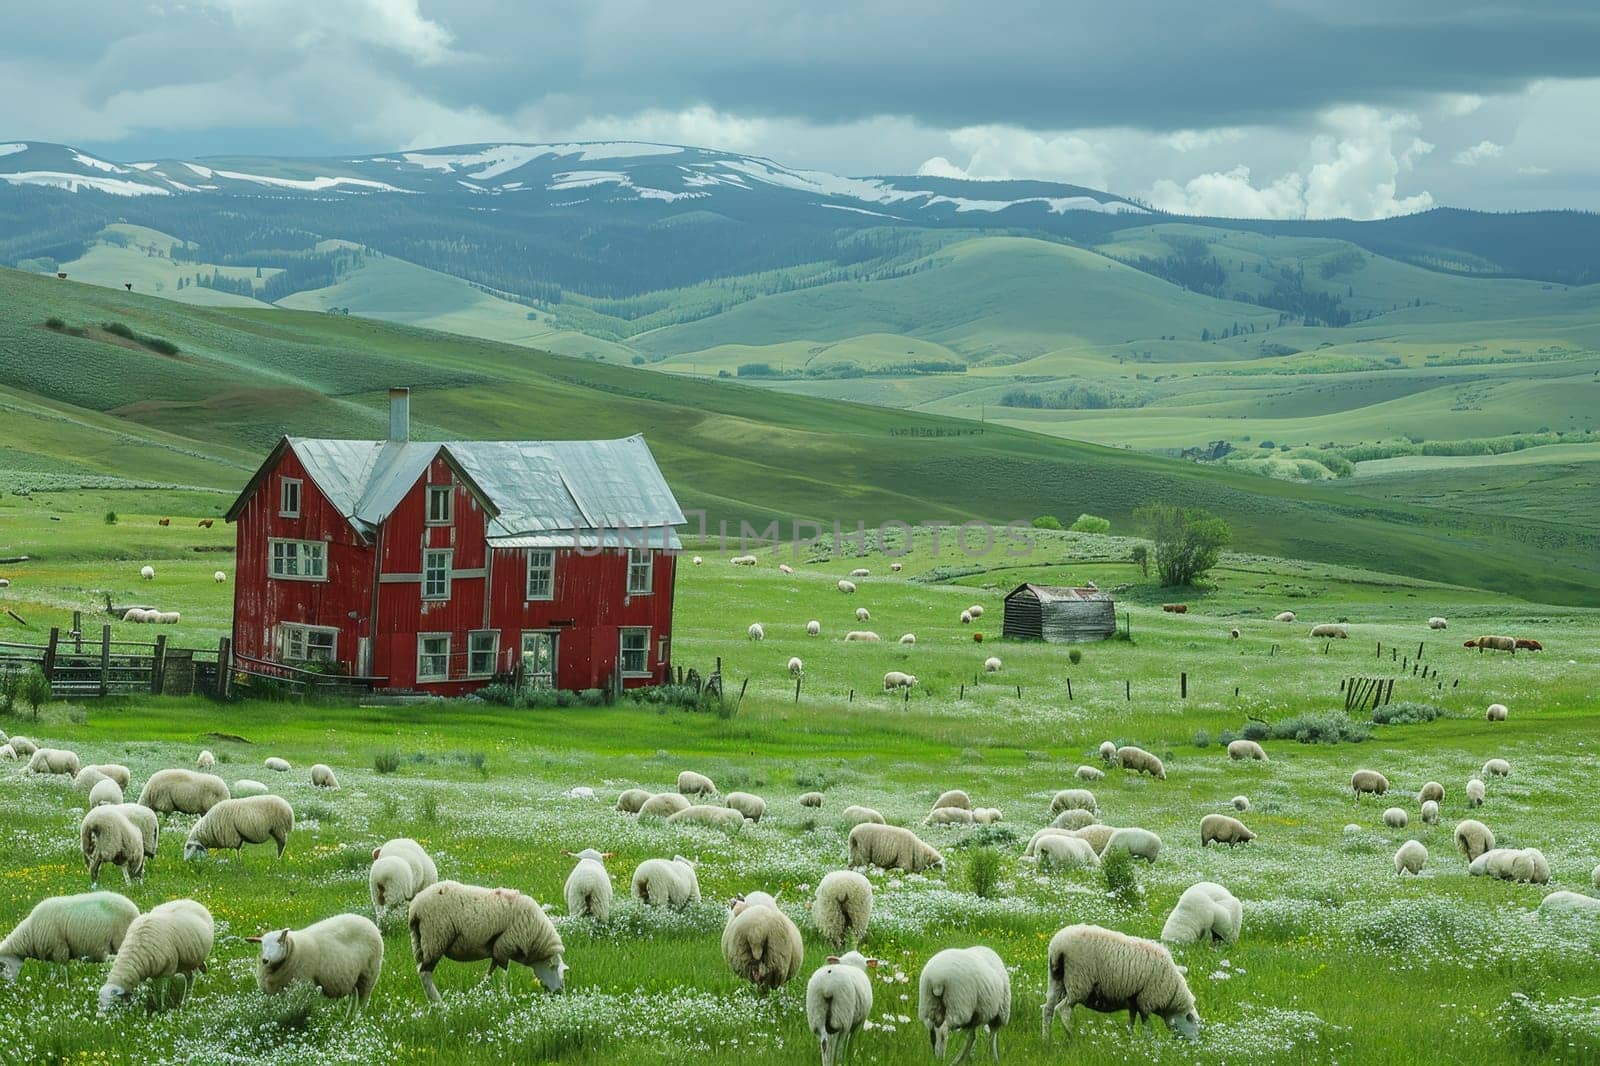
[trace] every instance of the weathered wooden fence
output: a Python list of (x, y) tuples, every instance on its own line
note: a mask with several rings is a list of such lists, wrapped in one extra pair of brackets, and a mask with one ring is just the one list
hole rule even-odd
[(50, 682), (53, 693), (59, 697), (93, 697), (139, 693), (185, 695), (200, 692), (214, 693), (225, 649), (191, 649), (169, 646), (166, 635), (158, 635), (153, 642), (112, 641), (110, 625), (102, 626), (98, 639), (86, 639), (80, 631), (65, 633), (53, 627), (45, 644), (0, 642), (0, 672), (15, 672), (38, 668)]

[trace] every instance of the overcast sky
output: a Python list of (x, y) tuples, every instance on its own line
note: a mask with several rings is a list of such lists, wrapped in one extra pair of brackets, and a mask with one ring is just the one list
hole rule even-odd
[(1374, 218), (1443, 205), (1506, 209), (1600, 205), (1600, 1), (1509, 3), (1468, 0), (915, 0), (270, 0), (11, 0), (0, 23), (0, 139), (63, 141), (117, 159), (224, 154), (329, 155), (501, 140), (648, 139), (767, 155), (792, 166), (858, 174), (911, 173), (1060, 180), (1141, 197), (1169, 210), (1238, 216)]

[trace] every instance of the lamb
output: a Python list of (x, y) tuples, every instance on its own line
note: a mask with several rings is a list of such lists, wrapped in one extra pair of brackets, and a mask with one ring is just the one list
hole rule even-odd
[(856, 592), (857, 588), (853, 581), (842, 579), (837, 582), (837, 588), (841, 593), (850, 594)]
[[(1024, 851), (1024, 857), (1034, 857), (1043, 841), (1048, 837), (1057, 836), (1080, 838), (1077, 831), (1060, 827), (1048, 826), (1035, 831)], [(1091, 846), (1098, 854), (1099, 848), (1097, 841), (1090, 841)], [(1109, 836), (1111, 827), (1105, 827)]]
[(1274, 621), (1285, 623), (1292, 623), (1297, 619), (1294, 611), (1283, 611), (1274, 616)]
[(244, 844), (262, 844), (270, 839), (276, 843), (278, 858), (282, 857), (295, 821), (293, 809), (287, 801), (275, 794), (225, 800), (215, 805), (192, 826), (184, 845), (184, 859), (189, 860), (205, 856), (210, 849), (230, 849), (242, 852)]
[(1244, 795), (1239, 795), (1232, 798), (1230, 802), (1231, 806), (1237, 811), (1242, 812), (1248, 812), (1251, 806), (1249, 798)]
[(1490, 705), (1486, 711), (1486, 720), (1492, 722), (1502, 722), (1507, 720), (1508, 714), (1508, 710), (1505, 705), (1498, 703)]
[(848, 631), (844, 638), (845, 642), (878, 642), (880, 639), (879, 635), (872, 631)]
[(642, 901), (645, 905), (680, 910), (700, 901), (700, 890), (693, 862), (681, 856), (676, 856), (672, 859), (648, 859), (639, 864), (631, 878), (631, 895)]
[(827, 964), (816, 970), (808, 982), (806, 992), (806, 1010), (810, 1029), (819, 1040), (823, 1066), (835, 1066), (853, 1038), (870, 1016), (873, 1004), (873, 991), (869, 971), (879, 965), (879, 960), (865, 957), (854, 950), (842, 956), (827, 956)]
[(139, 803), (123, 803), (111, 805), (139, 830), (142, 840), (144, 854), (148, 860), (157, 854), (159, 839), (159, 823), (154, 812)]
[(563, 855), (578, 860), (564, 883), (564, 896), (569, 916), (589, 916), (604, 922), (609, 918), (613, 897), (613, 887), (603, 861), (613, 856), (612, 852), (600, 852), (591, 847), (576, 853), (564, 850)]
[(970, 825), (974, 823), (974, 816), (972, 811), (966, 809), (954, 807), (936, 807), (928, 814), (922, 825)]
[(155, 571), (153, 567), (149, 565), (141, 566), (140, 573), (140, 577), (145, 581), (153, 580), (155, 576)]
[(369, 873), (369, 892), (375, 915), (381, 923), (391, 908), (405, 909), (416, 895), (438, 880), (437, 866), (420, 844), (409, 838), (394, 838), (372, 852), (373, 863)]
[(1230, 759), (1240, 760), (1269, 761), (1267, 756), (1262, 747), (1258, 742), (1246, 739), (1237, 739), (1230, 742), (1227, 747), (1227, 752)]
[(766, 812), (767, 802), (757, 795), (745, 792), (735, 791), (728, 794), (726, 798), (727, 807), (737, 811), (745, 818), (753, 822), (759, 822)]
[(973, 620), (970, 612), (963, 610), (959, 616), (959, 620), (960, 624), (965, 625), (970, 624)]
[(1419, 791), (1417, 797), (1419, 804), (1432, 800), (1438, 802), (1442, 802), (1444, 798), (1444, 790), (1442, 785), (1437, 782), (1429, 781)]
[(985, 671), (992, 673), (1001, 671), (1002, 667), (1002, 662), (1000, 658), (991, 656), (984, 661), (983, 667)]
[(892, 691), (898, 689), (908, 689), (914, 687), (917, 679), (914, 675), (898, 671), (890, 671), (885, 673), (883, 680), (884, 691)]
[(1469, 863), (1467, 874), (1474, 876), (1490, 876), (1505, 880), (1530, 883), (1545, 884), (1549, 882), (1550, 874), (1548, 863), (1542, 853), (1536, 848), (1515, 849), (1497, 848), (1482, 853)]
[(820, 635), (821, 629), (820, 621), (816, 620), (809, 620), (806, 625), (806, 631), (808, 636), (816, 636)]
[(1496, 842), (1494, 833), (1481, 822), (1471, 819), (1466, 819), (1458, 823), (1453, 834), (1455, 844), (1469, 863), (1485, 853), (1495, 848)]
[(29, 738), (19, 735), (11, 737), (8, 743), (17, 757), (30, 757), (37, 752), (37, 745)]
[(903, 569), (903, 564), (899, 562), (891, 562), (890, 567), (891, 571), (898, 573)]
[(748, 639), (752, 641), (760, 641), (764, 640), (764, 627), (758, 622), (750, 625), (747, 630)]
[(824, 798), (822, 792), (813, 791), (802, 794), (799, 798), (799, 804), (804, 807), (818, 808), (822, 807)]
[(219, 570), (214, 572), (213, 579), (215, 583), (225, 583), (227, 580), (227, 576), (225, 572)]
[(1482, 771), (1483, 777), (1508, 777), (1512, 771), (1509, 762), (1502, 758), (1492, 758), (1483, 765)]
[(1383, 817), (1384, 824), (1389, 828), (1402, 829), (1408, 825), (1408, 813), (1401, 807), (1392, 807), (1385, 810)]
[(703, 557), (698, 555), (694, 555), (692, 559), (692, 564), (696, 566), (703, 565)]
[(1087, 781), (1095, 781), (1102, 780), (1105, 775), (1103, 771), (1095, 767), (1086, 765), (1080, 765), (1075, 771), (1074, 775), (1077, 779)]
[(1098, 750), (1101, 758), (1110, 763), (1116, 759), (1118, 748), (1114, 741), (1103, 741)]
[(969, 796), (964, 790), (952, 789), (941, 793), (932, 806), (936, 809), (943, 807), (961, 808), (967, 810), (971, 810), (972, 804)]
[(1467, 795), (1469, 808), (1475, 808), (1480, 806), (1485, 802), (1486, 790), (1484, 783), (1477, 778), (1472, 778), (1467, 783), (1465, 791)]
[(915, 645), (916, 641), (915, 633), (905, 633), (900, 637), (898, 642), (903, 645)]
[(230, 796), (238, 798), (268, 794), (271, 790), (264, 783), (251, 779), (239, 779), (230, 786)]
[(269, 770), (276, 772), (287, 772), (292, 769), (291, 765), (288, 761), (278, 757), (269, 757), (263, 760), (264, 767)]
[(1394, 855), (1394, 864), (1398, 875), (1408, 874), (1419, 875), (1428, 857), (1427, 847), (1414, 839), (1404, 842)]
[(136, 607), (125, 610), (121, 620), (126, 623), (143, 624), (153, 621), (159, 616), (159, 612)]
[(443, 1000), (433, 982), (433, 970), (442, 958), (459, 962), (490, 961), (489, 976), (515, 962), (532, 969), (547, 992), (562, 992), (567, 969), (562, 938), (536, 900), (514, 889), (480, 887), (444, 879), (425, 889), (409, 904), (408, 923), (413, 954), (426, 996), (434, 1004)]
[(1257, 836), (1241, 822), (1229, 816), (1214, 813), (1205, 815), (1200, 822), (1201, 845), (1205, 847), (1214, 842), (1231, 846), (1253, 841)]
[(1423, 823), (1429, 825), (1438, 824), (1440, 815), (1439, 802), (1432, 800), (1422, 802), (1420, 816)]
[(1240, 639), (1241, 634), (1239, 629), (1236, 627), (1229, 630), (1230, 639), (1236, 640)]
[(99, 963), (116, 954), (130, 925), (139, 915), (138, 906), (117, 893), (102, 891), (46, 898), (35, 905), (29, 913), (0, 943), (0, 977), (9, 982), (15, 982), (26, 959), (59, 964), (77, 960)]
[(731, 833), (736, 833), (743, 829), (745, 819), (743, 814), (738, 810), (728, 807), (709, 805), (692, 805), (669, 815), (666, 820), (669, 825), (696, 824), (718, 829)]
[(1160, 1016), (1172, 1032), (1185, 1039), (1197, 1040), (1201, 1022), (1184, 976), (1163, 945), (1092, 925), (1073, 925), (1058, 931), (1049, 943), (1047, 958), (1048, 991), (1043, 1010), (1043, 1036), (1048, 1041), (1054, 1020), (1059, 1016), (1064, 1030), (1070, 1038), (1072, 1011), (1079, 1003), (1104, 1014), (1126, 1009), (1131, 1022)]
[(1037, 837), (1032, 845), (1041, 870), (1062, 869), (1071, 869), (1079, 867), (1098, 867), (1101, 859), (1088, 841), (1068, 835), (1056, 833)]
[(717, 789), (712, 780), (708, 777), (693, 771), (685, 770), (680, 773), (677, 778), (677, 788), (679, 793), (683, 795), (717, 795)]
[(886, 824), (883, 815), (876, 809), (860, 805), (852, 805), (845, 808), (841, 815), (849, 826), (868, 823), (877, 824)]
[(659, 817), (666, 818), (690, 806), (690, 801), (683, 795), (676, 793), (661, 793), (651, 797), (643, 803), (637, 812), (641, 819), (647, 817)]
[(990, 807), (979, 807), (972, 811), (973, 823), (981, 825), (987, 825), (997, 823), (1003, 820), (1002, 809)]
[(1060, 812), (1051, 822), (1050, 828), (1056, 828), (1072, 831), (1097, 822), (1097, 816), (1090, 811), (1078, 808), (1070, 808)]
[(82, 856), (90, 877), (91, 888), (98, 887), (98, 874), (101, 866), (108, 863), (122, 867), (126, 884), (143, 877), (146, 857), (144, 838), (139, 828), (114, 806), (98, 806), (90, 809), (80, 823), (80, 841)]
[(261, 945), (257, 971), (257, 985), (264, 994), (275, 995), (297, 981), (309, 982), (330, 999), (352, 998), (351, 1015), (365, 1008), (378, 979), (383, 962), (384, 940), (377, 926), (364, 916), (345, 912), (298, 930), (283, 929), (245, 940)]
[(836, 950), (855, 945), (865, 936), (873, 907), (873, 887), (866, 877), (849, 869), (829, 872), (819, 881), (814, 899), (806, 903), (819, 934)]
[[(1546, 916), (1559, 913), (1600, 916), (1600, 899), (1574, 892), (1562, 890), (1551, 893), (1543, 898), (1537, 908), (1537, 914)], [(3, 953), (0, 953), (0, 962), (4, 961)]]
[(775, 900), (765, 892), (755, 892), (737, 898), (731, 905), (720, 943), (724, 960), (735, 975), (751, 982), (761, 992), (774, 991), (798, 975), (803, 962), (804, 946), (800, 931), (793, 921), (777, 907)]
[(87, 790), (102, 779), (108, 779), (116, 783), (120, 789), (125, 791), (131, 783), (131, 773), (127, 767), (119, 764), (91, 764), (80, 769), (74, 781), (74, 787)]
[(730, 558), (731, 564), (737, 566), (755, 566), (759, 563), (757, 557), (753, 555), (740, 555)]
[(1086, 789), (1064, 789), (1055, 793), (1050, 804), (1050, 811), (1054, 813), (1074, 809), (1079, 809), (1091, 812), (1099, 812), (1098, 804), (1094, 793)]
[(1140, 828), (1127, 827), (1115, 829), (1100, 852), (1103, 857), (1115, 850), (1125, 850), (1134, 857), (1152, 863), (1156, 861), (1162, 846), (1159, 836), (1153, 832)]
[(620, 812), (637, 814), (645, 802), (650, 799), (652, 794), (646, 790), (638, 788), (630, 788), (620, 794), (614, 809)]
[(939, 951), (925, 965), (920, 976), (918, 1015), (927, 1029), (935, 1058), (944, 1059), (950, 1033), (969, 1032), (967, 1044), (954, 1061), (959, 1064), (970, 1057), (981, 1029), (988, 1029), (993, 1058), (999, 1062), (998, 1033), (1010, 1020), (1011, 1004), (1010, 975), (999, 955), (987, 947), (976, 946), (962, 949), (952, 948)]
[(1198, 882), (1184, 891), (1163, 926), (1159, 939), (1165, 943), (1188, 944), (1204, 941), (1231, 944), (1237, 941), (1242, 923), (1242, 908), (1238, 899), (1222, 885), (1211, 882)]
[(147, 622), (152, 621), (161, 624), (178, 624), (181, 620), (181, 616), (180, 612), (158, 612), (157, 617), (153, 618), (147, 617)]
[(313, 787), (332, 790), (337, 790), (339, 786), (337, 779), (331, 768), (324, 764), (319, 763), (312, 766), (310, 773), (310, 780)]
[(195, 982), (197, 973), (204, 971), (215, 938), (215, 925), (209, 910), (194, 900), (178, 899), (157, 906), (133, 919), (128, 928), (110, 971), (98, 995), (99, 1010), (103, 1014), (145, 980), (181, 976), (184, 982), (178, 1000), (179, 1007)]
[(216, 760), (212, 752), (208, 750), (202, 750), (199, 754), (196, 761), (197, 768), (201, 771), (210, 771), (215, 764)]
[(1357, 799), (1363, 794), (1384, 795), (1389, 787), (1389, 782), (1383, 774), (1376, 771), (1363, 769), (1355, 772), (1351, 778), (1351, 786), (1354, 794)]
[(122, 790), (115, 781), (109, 778), (103, 778), (91, 789), (88, 799), (88, 806), (91, 808), (103, 805), (121, 805), (124, 799)]
[(866, 568), (857, 568), (852, 570), (848, 576), (851, 578), (864, 578), (870, 576), (870, 571)]
[(864, 607), (860, 607), (855, 610), (855, 617), (858, 622), (866, 622), (870, 620), (870, 613), (868, 609)]
[(787, 667), (788, 673), (794, 677), (800, 677), (803, 672), (803, 661), (798, 657), (792, 657), (788, 660)]
[(875, 865), (887, 869), (899, 869), (913, 874), (927, 868), (943, 869), (944, 860), (940, 853), (909, 830), (896, 826), (863, 822), (852, 828), (848, 837), (849, 866)]
[(1448, 624), (1446, 618), (1438, 616), (1433, 616), (1428, 619), (1427, 623), (1429, 628), (1435, 630), (1442, 630), (1446, 629)]
[(780, 572), (786, 575), (792, 575), (794, 571), (793, 567), (787, 564), (780, 564), (778, 568)]
[(44, 775), (62, 775), (74, 777), (79, 773), (80, 767), (78, 755), (70, 750), (47, 748), (39, 748), (34, 751), (26, 768), (27, 772)]
[(1140, 748), (1132, 746), (1124, 746), (1116, 749), (1116, 758), (1119, 765), (1123, 768), (1150, 775), (1162, 781), (1166, 778), (1164, 767), (1160, 759), (1151, 753)]

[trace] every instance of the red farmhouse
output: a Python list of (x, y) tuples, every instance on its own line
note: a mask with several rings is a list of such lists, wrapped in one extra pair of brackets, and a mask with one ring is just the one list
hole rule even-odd
[(238, 529), (233, 647), (240, 656), (297, 666), (324, 661), (351, 675), (375, 678), (377, 687), (457, 694), (518, 671), (525, 683), (571, 689), (604, 687), (617, 671), (627, 687), (667, 680), (677, 539), (673, 527), (686, 521), (642, 437), (603, 441), (421, 443), (409, 441), (409, 392), (398, 388), (390, 392), (390, 434), (384, 441), (283, 438), (226, 514)]

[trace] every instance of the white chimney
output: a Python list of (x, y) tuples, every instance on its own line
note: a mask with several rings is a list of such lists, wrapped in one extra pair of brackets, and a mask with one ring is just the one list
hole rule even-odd
[(409, 387), (391, 387), (389, 391), (389, 429), (388, 440), (395, 442), (406, 442), (409, 438)]

